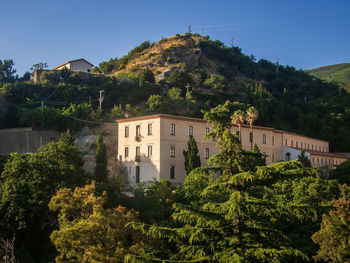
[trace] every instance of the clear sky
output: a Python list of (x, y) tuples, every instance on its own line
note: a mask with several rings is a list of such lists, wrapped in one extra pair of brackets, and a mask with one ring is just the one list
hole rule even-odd
[(350, 62), (350, 0), (240, 0), (210, 0), (172, 0), (113, 1), (101, 0), (0, 0), (1, 29), (0, 34), (0, 59), (13, 59), (18, 73), (21, 75), (35, 63), (46, 62), (50, 68), (74, 59), (84, 58), (95, 65), (112, 57), (120, 57), (145, 40), (157, 41), (164, 37), (187, 32), (190, 23), (194, 32), (203, 33), (214, 40), (218, 39), (226, 44), (231, 46), (231, 37), (246, 55), (254, 54), (258, 59), (265, 58), (274, 61), (278, 58), (281, 64), (294, 66), (299, 69), (307, 69), (337, 63)]

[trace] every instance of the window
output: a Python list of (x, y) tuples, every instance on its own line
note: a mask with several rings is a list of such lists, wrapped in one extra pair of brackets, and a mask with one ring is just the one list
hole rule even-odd
[(293, 140), (291, 140), (291, 147), (293, 147)]
[(303, 148), (303, 142), (301, 142), (301, 148)]
[(274, 163), (274, 153), (272, 153), (272, 163)]
[(87, 68), (87, 72), (90, 72), (92, 70), (88, 69)]
[(124, 157), (127, 158), (129, 155), (129, 147), (125, 147)]
[(140, 146), (136, 146), (136, 149), (135, 162), (140, 162), (141, 160), (140, 150)]
[(253, 143), (253, 132), (250, 132), (250, 143)]
[(189, 136), (193, 136), (193, 126), (189, 126)]
[(171, 146), (170, 151), (170, 157), (175, 157), (175, 146)]
[(210, 130), (209, 128), (205, 128), (205, 133), (206, 135), (209, 134)]
[(152, 135), (152, 124), (148, 124), (148, 135)]
[(313, 144), (312, 146), (312, 150), (314, 150)]
[(136, 137), (140, 137), (141, 135), (140, 125), (137, 125), (136, 128)]
[(240, 132), (238, 131), (236, 131), (236, 135), (239, 139), (240, 135)]
[(323, 153), (324, 151), (324, 146), (322, 149)]
[(175, 124), (171, 124), (171, 135), (175, 135)]
[(170, 166), (170, 179), (175, 179), (175, 166)]
[(291, 155), (288, 151), (286, 154), (286, 158), (285, 159), (286, 161), (290, 161), (291, 159)]
[(287, 139), (285, 139), (285, 146), (287, 146)]
[(298, 148), (298, 142), (296, 140), (296, 148)]
[(125, 126), (125, 137), (129, 137), (129, 126)]
[(274, 145), (274, 136), (272, 136), (272, 145)]
[(263, 144), (266, 144), (266, 134), (263, 134)]
[(209, 159), (210, 153), (210, 152), (209, 148), (205, 148), (205, 158), (208, 159)]
[(147, 156), (150, 157), (152, 156), (152, 145), (148, 145), (148, 152)]

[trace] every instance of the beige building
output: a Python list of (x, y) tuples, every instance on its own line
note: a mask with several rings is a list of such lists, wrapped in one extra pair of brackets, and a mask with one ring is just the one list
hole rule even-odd
[(70, 70), (75, 71), (91, 72), (92, 70), (93, 64), (82, 58), (83, 59), (80, 59), (69, 61), (53, 68), (52, 70), (61, 70), (65, 68)]
[[(194, 137), (197, 143), (202, 165), (206, 164), (208, 158), (212, 155), (218, 152), (215, 142), (209, 141), (203, 141), (204, 136), (212, 130), (211, 126), (203, 119), (192, 118), (162, 114), (153, 115), (130, 118), (118, 120), (118, 152), (119, 160), (126, 169), (129, 184), (142, 181), (147, 182), (152, 180), (166, 179), (175, 184), (182, 183), (186, 176), (184, 164), (183, 150), (187, 150), (187, 144), (190, 134)], [(349, 156), (335, 153), (329, 153), (329, 143), (326, 141), (271, 128), (258, 126), (253, 126), (252, 131), (248, 125), (242, 125), (241, 130), (241, 140), (243, 149), (248, 150), (256, 143), (262, 152), (267, 155), (267, 165), (280, 161), (294, 160), (304, 150), (314, 167), (328, 166), (333, 167), (340, 164), (349, 158)], [(233, 125), (232, 132), (239, 136), (239, 130), (237, 126)]]
[(57, 70), (68, 69), (72, 71), (80, 71), (90, 73), (92, 70), (93, 64), (82, 58), (83, 59), (80, 59), (69, 61), (53, 68), (50, 70), (42, 69), (38, 69), (34, 70), (33, 75), (33, 80), (34, 82), (38, 82), (40, 81), (40, 77), (43, 73), (44, 72), (48, 72)]

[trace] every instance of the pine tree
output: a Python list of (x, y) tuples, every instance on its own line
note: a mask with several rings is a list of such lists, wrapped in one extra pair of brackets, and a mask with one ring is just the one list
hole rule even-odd
[(103, 142), (103, 139), (102, 134), (98, 134), (97, 141), (97, 145), (95, 157), (96, 158), (95, 177), (97, 182), (105, 182), (107, 179), (108, 174), (107, 165), (107, 153), (106, 146)]
[(187, 175), (191, 173), (190, 172), (196, 168), (201, 166), (200, 156), (198, 154), (198, 149), (197, 144), (193, 136), (190, 136), (188, 143), (188, 149), (187, 151), (183, 150), (183, 154), (185, 159), (185, 168)]
[(334, 210), (330, 211), (328, 215), (323, 215), (323, 219), (320, 230), (312, 236), (313, 241), (318, 244), (320, 248), (315, 259), (320, 260), (336, 262), (350, 262), (350, 203), (349, 192), (347, 190), (345, 184), (342, 189), (343, 190), (343, 194), (341, 198), (334, 202)]

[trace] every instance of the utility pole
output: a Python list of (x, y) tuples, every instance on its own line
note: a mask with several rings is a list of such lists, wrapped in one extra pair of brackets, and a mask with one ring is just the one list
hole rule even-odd
[(91, 101), (91, 96), (89, 96), (89, 103), (91, 106), (92, 99)]
[(100, 90), (99, 93), (100, 93), (99, 102), (99, 108), (102, 109), (102, 105), (104, 98), (104, 90)]
[(187, 107), (186, 110), (188, 114), (189, 111), (189, 97), (188, 99), (189, 94), (190, 90), (189, 92), (190, 85), (188, 84), (185, 86), (187, 90), (186, 95), (187, 103)]
[(233, 50), (233, 45), (234, 41), (233, 37), (229, 38), (231, 39), (231, 47)]
[(192, 32), (191, 24), (189, 22), (188, 31), (189, 33), (193, 33)]

